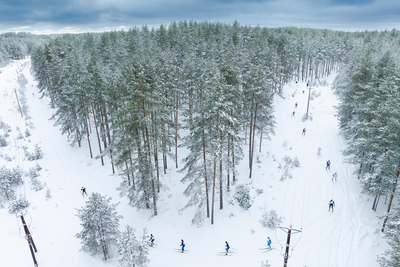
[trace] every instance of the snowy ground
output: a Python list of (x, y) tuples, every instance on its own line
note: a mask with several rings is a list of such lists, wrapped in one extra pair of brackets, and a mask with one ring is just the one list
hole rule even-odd
[[(310, 267), (378, 266), (375, 256), (388, 247), (380, 232), (382, 220), (376, 218), (383, 213), (386, 207), (382, 199), (376, 213), (371, 210), (372, 198), (362, 194), (357, 178), (353, 174), (355, 167), (345, 163), (341, 152), (345, 147), (345, 141), (339, 133), (334, 106), (339, 103), (328, 86), (316, 88), (315, 93), (320, 95), (310, 102), (310, 113), (314, 119), (302, 122), (307, 106), (307, 92), (305, 83), (287, 85), (284, 90), (284, 98), (275, 97), (276, 134), (269, 140), (263, 140), (262, 153), (257, 153), (260, 146), (256, 145), (256, 161), (252, 180), (248, 178), (247, 161), (243, 160), (239, 168), (238, 184), (245, 183), (252, 185), (254, 199), (253, 206), (247, 211), (228, 203), (232, 196), (225, 196), (225, 207), (221, 212), (216, 204), (215, 224), (211, 226), (207, 219), (203, 227), (198, 228), (190, 223), (194, 213), (191, 209), (180, 211), (187, 202), (182, 194), (184, 187), (180, 182), (181, 175), (170, 165), (168, 172), (162, 179), (164, 185), (159, 203), (159, 215), (153, 218), (148, 210), (138, 211), (127, 205), (126, 199), (120, 198), (116, 189), (122, 179), (112, 173), (109, 161), (102, 167), (100, 160), (91, 159), (85, 142), (82, 148), (69, 146), (66, 139), (49, 119), (54, 112), (49, 108), (48, 99), (40, 99), (30, 71), (30, 62), (28, 60), (0, 69), (0, 114), (2, 120), (12, 127), (8, 146), (0, 149), (0, 166), (15, 167), (19, 165), (26, 171), (37, 163), (24, 160), (23, 145), (32, 151), (35, 144), (39, 144), (45, 157), (37, 162), (43, 169), (39, 178), (51, 189), (52, 198), (45, 200), (46, 188), (38, 192), (31, 190), (28, 176), (24, 177), (25, 185), (17, 189), (18, 196), (26, 196), (31, 204), (26, 217), (38, 250), (36, 256), (40, 267), (63, 266), (67, 267), (108, 266), (117, 266), (117, 255), (105, 263), (99, 255), (94, 257), (79, 251), (80, 247), (79, 240), (73, 236), (81, 230), (76, 210), (84, 205), (85, 200), (80, 194), (80, 186), (86, 186), (88, 193), (97, 192), (113, 197), (113, 203), (121, 202), (117, 211), (125, 217), (121, 222), (121, 231), (128, 224), (132, 225), (140, 236), (144, 226), (156, 237), (156, 248), (150, 248), (150, 266), (259, 266), (262, 260), (268, 260), (271, 266), (282, 266), (286, 234), (282, 231), (262, 227), (259, 221), (263, 212), (273, 209), (284, 219), (282, 225), (303, 231), (292, 236), (288, 266)], [(18, 218), (7, 212), (7, 206), (0, 210), (0, 236), (1, 266), (33, 266), (31, 255)], [(30, 118), (21, 117), (14, 92), (18, 85), (16, 81), (18, 67), (22, 69), (27, 80), (26, 97)], [(299, 159), (301, 167), (288, 170), (292, 177), (280, 182), (283, 171), (283, 160), (285, 156)], [(17, 126), (22, 134), (31, 122), (34, 128), (30, 130), (32, 136), (17, 140)], [(232, 256), (218, 256), (217, 252), (223, 252), (225, 240), (229, 242), (233, 250)], [(259, 248), (266, 248), (266, 236), (271, 236), (275, 250), (265, 253)], [(183, 237), (188, 254), (174, 253)], [(334, 213), (328, 213), (328, 201), (332, 198), (336, 201), (336, 207)], [(325, 171), (325, 163), (329, 158), (332, 162), (331, 171)], [(330, 181), (333, 172), (338, 172), (338, 182)], [(317, 157), (317, 147), (322, 147), (322, 157)], [(262, 189), (264, 193), (256, 194), (254, 189)], [(303, 127), (307, 129), (306, 136), (301, 135)], [(6, 155), (11, 157), (13, 161), (6, 161)], [(296, 116), (290, 116), (295, 109)], [(328, 83), (334, 80), (329, 76)], [(293, 106), (298, 101), (298, 108)]]

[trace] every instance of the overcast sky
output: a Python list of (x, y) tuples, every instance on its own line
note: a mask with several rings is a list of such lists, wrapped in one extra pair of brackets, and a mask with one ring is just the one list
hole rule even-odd
[(94, 32), (125, 29), (146, 24), (150, 27), (156, 27), (162, 24), (167, 25), (173, 21), (188, 20), (233, 23), (235, 19), (242, 25), (274, 27), (288, 26), (335, 29), (350, 31), (361, 30), (369, 30), (400, 29), (400, 0), (241, 0), (116, 0), (0, 0), (0, 33), (12, 31), (23, 31), (35, 33), (71, 33)]

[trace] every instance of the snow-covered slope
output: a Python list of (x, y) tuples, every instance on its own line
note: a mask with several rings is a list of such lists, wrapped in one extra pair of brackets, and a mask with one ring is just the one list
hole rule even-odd
[[(382, 200), (375, 214), (371, 209), (371, 198), (362, 194), (357, 178), (353, 175), (354, 167), (346, 163), (341, 152), (345, 147), (345, 141), (339, 133), (334, 107), (339, 102), (328, 86), (315, 88), (315, 97), (310, 102), (309, 112), (313, 120), (302, 121), (302, 117), (306, 113), (308, 92), (305, 83), (292, 83), (284, 88), (284, 97), (275, 97), (276, 134), (269, 140), (263, 140), (261, 152), (257, 141), (253, 178), (249, 179), (246, 159), (240, 164), (237, 184), (248, 184), (252, 187), (253, 205), (247, 212), (236, 205), (228, 204), (233, 196), (225, 195), (225, 206), (223, 210), (216, 209), (215, 225), (211, 225), (208, 219), (200, 229), (190, 224), (195, 210), (181, 210), (187, 201), (182, 194), (184, 187), (180, 181), (182, 176), (171, 166), (162, 180), (164, 185), (159, 204), (159, 216), (151, 217), (151, 211), (134, 209), (127, 205), (127, 199), (119, 197), (117, 188), (121, 180), (117, 175), (113, 175), (109, 161), (102, 167), (100, 160), (91, 159), (85, 142), (81, 148), (71, 147), (49, 119), (54, 112), (49, 106), (48, 98), (40, 99), (30, 71), (30, 63), (28, 59), (0, 70), (0, 103), (1, 119), (12, 127), (8, 146), (0, 149), (0, 166), (15, 167), (19, 165), (26, 171), (37, 163), (24, 160), (23, 145), (32, 151), (35, 144), (39, 144), (45, 156), (36, 162), (43, 168), (40, 178), (51, 191), (52, 197), (46, 201), (46, 188), (37, 192), (30, 189), (29, 177), (24, 177), (25, 185), (17, 189), (18, 197), (25, 195), (31, 204), (26, 215), (38, 251), (36, 255), (39, 266), (85, 267), (90, 266), (117, 266), (118, 255), (105, 262), (101, 260), (101, 256), (91, 256), (80, 251), (79, 240), (73, 236), (81, 230), (76, 210), (84, 205), (85, 199), (80, 194), (80, 186), (86, 186), (88, 193), (97, 192), (113, 197), (113, 202), (121, 202), (117, 211), (125, 217), (121, 222), (121, 231), (127, 223), (134, 227), (140, 236), (144, 226), (155, 236), (157, 246), (150, 249), (150, 266), (260, 266), (262, 260), (268, 260), (271, 266), (282, 266), (287, 233), (279, 229), (264, 228), (259, 221), (263, 212), (274, 209), (283, 220), (282, 226), (303, 231), (292, 236), (288, 266), (340, 266), (378, 266), (375, 256), (388, 247), (379, 230), (382, 222), (377, 218), (386, 208)], [(24, 239), (20, 221), (5, 208), (0, 209), (0, 266), (33, 266), (28, 244)], [(26, 88), (26, 101), (30, 118), (21, 118), (14, 92), (17, 85), (17, 68), (21, 68), (28, 81)], [(292, 177), (281, 180), (285, 164), (283, 160), (285, 156), (299, 159), (300, 167), (287, 170)], [(217, 252), (223, 252), (225, 240), (232, 246), (232, 256), (219, 256)], [(265, 253), (259, 248), (265, 248), (267, 235), (271, 237), (275, 250)], [(18, 140), (16, 128), (23, 133), (31, 122), (31, 136)], [(187, 254), (174, 253), (174, 249), (178, 249), (181, 239), (185, 239)], [(336, 207), (333, 213), (327, 211), (330, 198), (335, 201)], [(332, 160), (331, 170), (325, 170), (326, 160)], [(339, 179), (332, 182), (331, 177), (336, 171)], [(321, 157), (316, 156), (318, 147), (323, 148)], [(181, 159), (186, 151), (180, 149)], [(14, 160), (7, 162), (6, 154)], [(263, 189), (261, 194), (256, 193), (256, 189)], [(301, 134), (306, 127), (306, 135)], [(332, 83), (332, 76), (327, 80)]]

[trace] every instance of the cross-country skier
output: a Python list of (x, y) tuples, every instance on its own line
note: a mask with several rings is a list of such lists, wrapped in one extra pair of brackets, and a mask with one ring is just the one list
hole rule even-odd
[(326, 170), (329, 169), (330, 171), (330, 167), (331, 163), (329, 159), (326, 163)]
[(335, 178), (335, 181), (337, 181), (337, 176), (338, 176), (336, 172), (332, 175), (332, 182)]
[(295, 111), (293, 111), (292, 116), (293, 118), (295, 115)]
[(298, 103), (296, 101), (295, 106), (296, 109), (298, 107)]
[(154, 237), (151, 233), (150, 237), (149, 242), (150, 240), (150, 246), (153, 246), (154, 245), (154, 241), (155, 241)]
[(306, 131), (306, 128), (303, 128), (302, 133), (302, 135), (305, 135)]
[(226, 255), (227, 255), (230, 248), (230, 247), (227, 241), (225, 241)]
[(329, 203), (329, 210), (328, 210), (329, 212), (332, 207), (332, 212), (333, 212), (335, 204), (333, 200), (331, 199)]
[(184, 241), (185, 240), (181, 239), (181, 245), (180, 245), (182, 248), (182, 254), (184, 252), (184, 248), (185, 246)]
[(271, 241), (270, 237), (267, 237), (268, 241), (267, 240), (267, 244), (270, 250), (272, 249), (271, 246), (272, 241)]
[(318, 150), (317, 156), (321, 156), (321, 151), (322, 149), (320, 147), (316, 150)]
[(87, 195), (86, 188), (84, 187), (81, 188), (83, 198), (86, 193), (86, 197)]

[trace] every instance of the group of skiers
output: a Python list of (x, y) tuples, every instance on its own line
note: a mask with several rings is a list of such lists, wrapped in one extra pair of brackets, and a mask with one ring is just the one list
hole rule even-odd
[[(302, 135), (305, 135), (306, 131), (306, 128), (303, 128), (302, 133)], [(295, 103), (295, 108), (299, 107), (298, 106), (298, 104), (296, 101)], [(293, 111), (292, 116), (293, 118), (295, 115), (295, 111)]]
[[(328, 211), (331, 211), (331, 208), (333, 213), (334, 210), (335, 202), (331, 199), (329, 202), (329, 206)], [(330, 170), (331, 162), (329, 159), (326, 163), (326, 170)], [(333, 172), (332, 178), (332, 182), (333, 180), (337, 181), (337, 178), (338, 176), (336, 171), (334, 174)], [(321, 148), (318, 148), (318, 154), (316, 155), (320, 156), (321, 154), (320, 155)]]
[[(225, 242), (225, 255), (228, 255), (230, 247), (229, 243), (226, 240)], [(155, 239), (153, 235), (154, 234), (151, 234), (149, 240), (150, 246), (153, 247), (154, 245)], [(185, 249), (185, 244), (183, 239), (181, 239), (181, 243), (180, 245), (181, 249), (181, 253), (184, 253)], [(267, 244), (269, 249), (272, 250), (271, 244), (272, 242), (270, 238), (271, 237), (267, 237)]]

